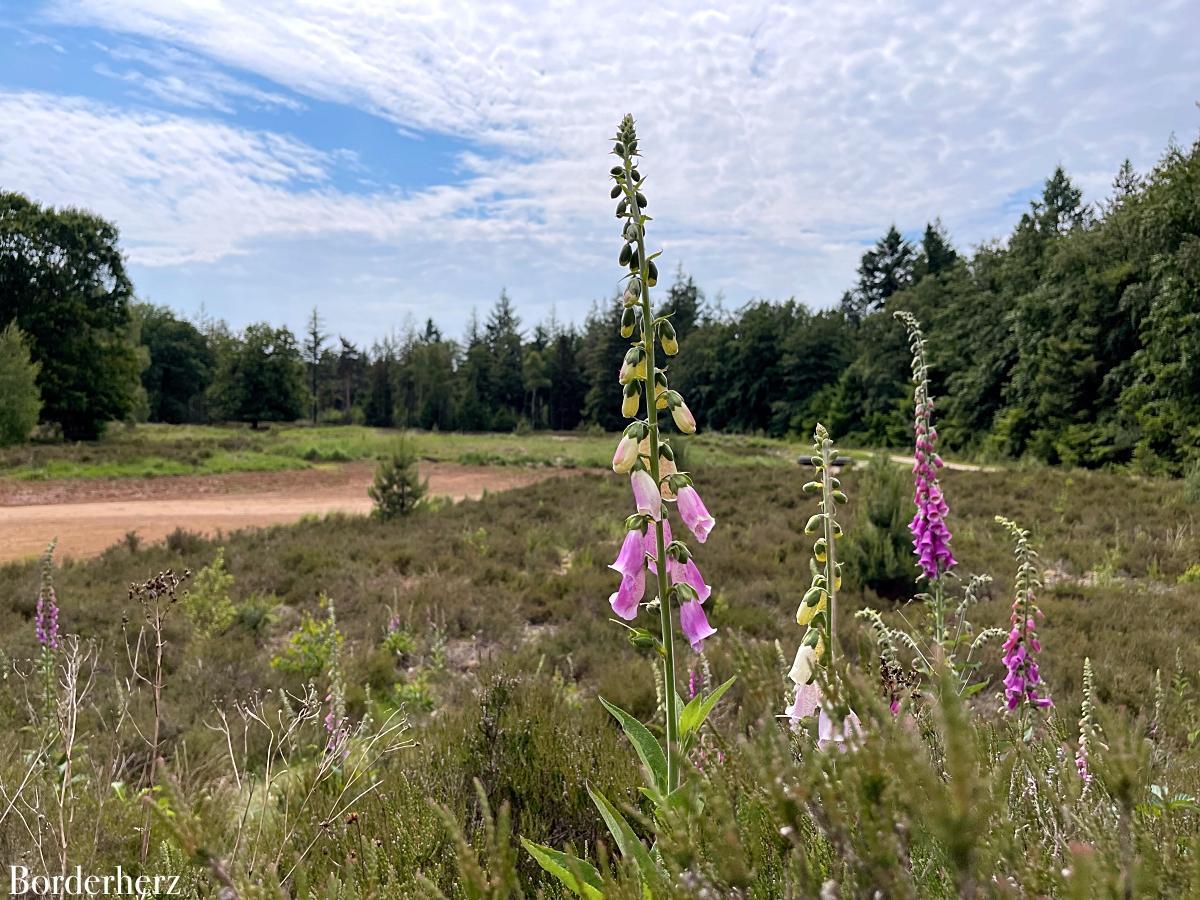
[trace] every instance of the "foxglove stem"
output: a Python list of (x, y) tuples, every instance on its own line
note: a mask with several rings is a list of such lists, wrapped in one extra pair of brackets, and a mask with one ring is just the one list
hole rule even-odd
[[(651, 523), (655, 536), (659, 604), (663, 658), (665, 696), (667, 784), (668, 792), (675, 790), (679, 784), (677, 753), (678, 735), (678, 713), (676, 701), (676, 679), (672, 615), (663, 517), (657, 516)], [(661, 477), (658, 411), (651, 385), (656, 370), (654, 321), (650, 298), (650, 277), (643, 228), (637, 230), (637, 258), (639, 262), (641, 321), (641, 346), (645, 354), (645, 370), (648, 375), (646, 389), (642, 392), (645, 402), (649, 447), (648, 460), (650, 475), (661, 489)], [(630, 210), (639, 210), (637, 199), (637, 183), (632, 176), (632, 154), (622, 156), (624, 175), (623, 188)], [(641, 212), (634, 213), (640, 227), (642, 218)]]
[(822, 464), (822, 490), (824, 521), (824, 534), (827, 546), (825, 568), (828, 598), (826, 639), (827, 655), (826, 669), (832, 676), (835, 651), (836, 596), (837, 592), (835, 535), (833, 525), (833, 511), (835, 507), (831, 469), (833, 461), (832, 452), (833, 442), (826, 433), (822, 439), (821, 448)]

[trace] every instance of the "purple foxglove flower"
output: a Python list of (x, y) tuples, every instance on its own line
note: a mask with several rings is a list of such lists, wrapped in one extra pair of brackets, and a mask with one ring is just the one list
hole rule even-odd
[(702, 651), (704, 640), (717, 632), (710, 626), (701, 604), (698, 600), (689, 600), (680, 605), (680, 624), (685, 636), (695, 652)]
[(638, 442), (626, 433), (620, 439), (615, 450), (611, 466), (616, 474), (626, 474), (630, 472), (638, 457)]
[(623, 576), (618, 590), (610, 596), (609, 602), (614, 612), (622, 619), (630, 621), (636, 618), (639, 604), (644, 594), (646, 582), (645, 570), (641, 569), (636, 574)]
[(844, 752), (856, 743), (862, 735), (862, 730), (860, 722), (856, 714), (852, 711), (837, 725), (828, 714), (823, 706), (820, 711), (818, 725), (818, 749), (825, 750), (831, 745), (835, 745), (840, 752)]
[(697, 428), (696, 421), (693, 414), (684, 402), (681, 399), (679, 403), (671, 408), (671, 415), (676, 426), (682, 433), (689, 434), (694, 434)]
[(785, 713), (790, 719), (790, 724), (797, 725), (802, 719), (807, 718), (815, 714), (821, 701), (821, 694), (819, 686), (815, 682), (797, 685), (793, 704), (786, 709)]
[(645, 566), (645, 535), (639, 530), (635, 529), (627, 532), (617, 558), (609, 567), (625, 576), (632, 576), (643, 570)]
[(677, 502), (680, 514), (685, 524), (692, 532), (700, 543), (705, 543), (708, 536), (715, 524), (715, 520), (708, 511), (698, 493), (690, 484), (679, 489)]
[(56, 601), (56, 595), (52, 585), (39, 596), (36, 604), (35, 623), (35, 636), (40, 644), (51, 649), (58, 649), (58, 609)]
[(661, 519), (661, 495), (658, 487), (650, 473), (641, 468), (631, 474), (631, 483), (636, 505), (638, 511), (656, 520)]
[(711, 594), (711, 587), (705, 583), (698, 567), (693, 559), (689, 559), (687, 563), (681, 563), (669, 558), (668, 567), (671, 581), (676, 584), (686, 584), (690, 586), (696, 591), (699, 601), (702, 605)]

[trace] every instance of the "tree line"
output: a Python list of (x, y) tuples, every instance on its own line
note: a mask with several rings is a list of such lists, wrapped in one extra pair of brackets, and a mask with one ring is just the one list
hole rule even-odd
[[(777, 435), (804, 433), (819, 419), (850, 443), (901, 447), (909, 441), (908, 347), (891, 311), (909, 309), (923, 322), (929, 340), (943, 445), (954, 451), (1093, 466), (1134, 462), (1147, 469), (1177, 470), (1195, 456), (1200, 418), (1200, 142), (1185, 150), (1172, 143), (1151, 171), (1141, 176), (1124, 163), (1106, 200), (1090, 207), (1062, 168), (1052, 174), (1008, 237), (961, 252), (937, 221), (911, 242), (894, 226), (863, 254), (855, 282), (834, 309), (814, 310), (797, 301), (756, 300), (729, 311), (681, 270), (659, 298), (686, 350), (671, 377), (706, 428)], [(582, 323), (523, 323), (506, 292), (457, 339), (445, 336), (432, 319), (362, 346), (336, 334), (316, 309), (300, 334), (263, 322), (235, 332), (220, 320), (189, 321), (167, 308), (136, 302), (112, 225), (86, 212), (43, 208), (15, 193), (0, 195), (0, 329), (16, 324), (4, 340), (25, 348), (23, 381), (0, 374), (0, 386), (36, 381), (42, 419), (72, 439), (96, 437), (109, 420), (128, 418), (175, 422), (298, 420), (451, 430), (572, 429), (592, 423), (608, 429), (622, 428), (614, 376), (626, 342), (619, 337), (620, 299), (595, 304)]]

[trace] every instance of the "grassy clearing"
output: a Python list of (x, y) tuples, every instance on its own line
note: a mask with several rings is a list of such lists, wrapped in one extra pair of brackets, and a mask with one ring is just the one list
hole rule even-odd
[[(206, 541), (180, 532), (164, 547), (115, 546), (95, 561), (66, 563), (55, 576), (63, 627), (101, 641), (101, 671), (89, 716), (111, 722), (122, 697), (114, 688), (127, 669), (121, 620), (140, 621), (124, 587), (166, 567), (199, 569), (224, 545), (236, 615), (223, 634), (200, 638), (177, 613), (168, 623), (167, 770), (180, 786), (165, 802), (227, 856), (243, 802), (221, 774), (226, 749), (211, 728), (217, 707), (272, 687), (301, 691), (306, 677), (270, 665), (306, 613), (319, 617), (321, 592), (336, 598), (351, 716), (381, 720), (400, 706), (408, 710), (417, 744), (375, 769), (381, 788), (331, 825), (309, 822), (287, 843), (289, 854), (314, 841), (292, 881), (325, 896), (430, 896), (427, 881), (453, 897), (465, 893), (454, 836), (431, 803), (442, 806), (470, 849), (499, 867), (486, 808), (472, 787), (476, 778), (492, 811), (507, 806), (517, 834), (590, 852), (605, 835), (583, 787), (587, 783), (637, 810), (637, 764), (596, 700), (598, 694), (653, 722), (656, 705), (651, 661), (624, 641), (605, 604), (628, 495), (622, 478), (587, 475), (433, 510), (393, 523), (339, 516)], [(907, 852), (921, 875), (920, 896), (957, 895), (937, 834), (993, 835), (970, 864), (984, 873), (1002, 871), (1046, 894), (1066, 893), (1055, 879), (1072, 859), (1010, 841), (1052, 811), (1028, 811), (997, 786), (939, 825), (951, 805), (937, 776), (919, 781), (930, 761), (922, 743), (884, 716), (872, 725), (879, 737), (854, 769), (836, 773), (840, 799), (825, 790), (819, 754), (798, 754), (773, 721), (786, 701), (783, 674), (799, 632), (792, 621), (809, 555), (801, 468), (717, 467), (705, 473), (705, 495), (720, 524), (696, 558), (715, 587), (711, 618), (720, 631), (704, 658), (686, 657), (699, 676), (740, 677), (699, 757), (711, 811), (663, 842), (668, 859), (701, 880), (672, 896), (694, 896), (705, 885), (718, 896), (814, 895), (838, 858), (857, 860), (846, 894), (881, 884), (889, 896), (907, 896), (891, 845), (867, 855), (860, 816), (892, 817), (917, 832)], [(1043, 594), (1044, 675), (1057, 701), (1045, 753), (1061, 741), (1068, 763), (1084, 655), (1096, 663), (1098, 699), (1110, 710), (1154, 719), (1162, 733), (1146, 775), (1190, 797), (1200, 794), (1189, 674), (1200, 668), (1200, 649), (1179, 637), (1200, 630), (1200, 585), (1179, 578), (1200, 559), (1200, 507), (1177, 496), (1171, 484), (1099, 473), (1066, 474), (1039, 472), (945, 474), (961, 573), (992, 572), (993, 592), (975, 617), (981, 626), (1006, 621), (1012, 580), (1011, 553), (991, 519), (999, 511), (1031, 527), (1056, 580)], [(105, 789), (112, 780), (136, 786), (145, 766), (135, 740), (104, 735), (92, 741), (97, 759), (115, 759), (85, 773), (98, 787), (76, 809), (79, 842), (97, 865), (135, 860), (142, 807)], [(10, 660), (32, 656), (37, 566), (27, 563), (0, 567), (0, 626)], [(1187, 840), (1186, 811), (1161, 815), (1138, 832), (1136, 852), (1152, 858)], [(172, 850), (182, 839), (155, 825), (156, 871), (179, 871), (204, 885), (203, 869)], [(27, 684), (13, 674), (0, 711), (6, 733), (28, 726)], [(995, 686), (975, 698), (981, 748), (1001, 732)], [(1158, 668), (1181, 710), (1168, 733), (1153, 686)], [(0, 829), (0, 855), (18, 860), (30, 844), (18, 827)], [(852, 631), (844, 637), (849, 658), (865, 668), (874, 656), (864, 633)], [(526, 858), (518, 857), (511, 877), (558, 896)], [(843, 620), (865, 603), (898, 608), (849, 583)], [(1109, 724), (1109, 743), (1122, 748), (1147, 725)], [(843, 522), (854, 540), (858, 474), (843, 479), (852, 499)], [(854, 821), (811, 819), (808, 810), (841, 808), (848, 803)], [(1099, 858), (1119, 858), (1111, 829), (1094, 837)], [(145, 728), (149, 707), (145, 692), (135, 692), (128, 712)], [(387, 645), (383, 628), (398, 615), (404, 639)], [(20, 764), (13, 756), (0, 778), (11, 784)], [(1012, 774), (1001, 766), (986, 776), (1005, 786)], [(1142, 883), (1172, 893), (1169, 880)], [(999, 652), (985, 673), (996, 680)]]
[[(213, 426), (178, 426), (147, 424), (130, 427), (113, 427), (100, 442), (84, 444), (31, 444), (0, 450), (0, 476), (35, 481), (54, 478), (133, 477), (304, 469), (315, 464), (377, 459), (389, 453), (402, 432), (356, 426), (275, 425), (255, 431), (245, 427)], [(603, 468), (609, 465), (616, 437), (600, 432), (505, 434), (417, 432), (409, 433), (416, 453), (423, 459), (470, 464)], [(795, 459), (805, 449), (798, 443), (758, 437), (707, 435), (688, 440), (689, 464), (699, 467), (735, 464), (776, 465)]]

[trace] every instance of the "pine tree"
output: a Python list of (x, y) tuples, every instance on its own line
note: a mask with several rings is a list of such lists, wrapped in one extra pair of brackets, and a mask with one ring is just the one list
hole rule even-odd
[(321, 331), (322, 323), (318, 313), (318, 309), (314, 305), (308, 324), (303, 347), (303, 358), (309, 369), (311, 401), (311, 422), (315, 425), (318, 419), (318, 401), (319, 397), (318, 382), (323, 345), (329, 336)]
[(936, 275), (950, 269), (958, 261), (958, 256), (950, 242), (940, 220), (927, 224), (922, 240), (917, 275), (918, 279), (927, 275)]
[(420, 478), (418, 467), (418, 458), (407, 438), (402, 438), (390, 456), (379, 464), (373, 484), (367, 491), (374, 504), (374, 515), (385, 521), (410, 514), (417, 508), (427, 491), (428, 482)]

